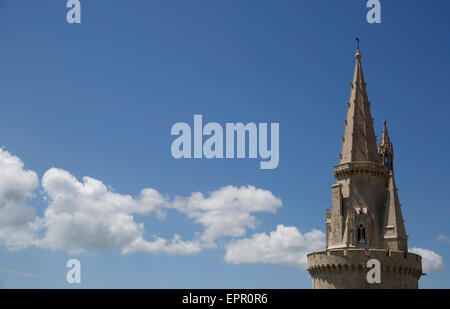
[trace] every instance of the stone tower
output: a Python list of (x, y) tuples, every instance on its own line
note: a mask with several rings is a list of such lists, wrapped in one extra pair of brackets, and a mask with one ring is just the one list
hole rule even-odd
[[(327, 208), (326, 217), (326, 250), (308, 254), (308, 271), (311, 275), (313, 288), (418, 288), (418, 281), (422, 274), (421, 257), (408, 252), (407, 237), (394, 178), (393, 162), (394, 156), (393, 146), (390, 140), (385, 120), (381, 141), (378, 147), (371, 114), (361, 62), (361, 54), (358, 48), (355, 56), (356, 61), (346, 119), (339, 164), (334, 167), (334, 175), (337, 183), (332, 186), (332, 202), (331, 211)], [(381, 283), (368, 283), (367, 276), (369, 269), (366, 265), (369, 259), (377, 259), (381, 266)]]

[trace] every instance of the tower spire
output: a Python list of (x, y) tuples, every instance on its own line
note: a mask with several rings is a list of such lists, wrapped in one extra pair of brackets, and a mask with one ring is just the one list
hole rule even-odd
[(387, 187), (387, 196), (383, 230), (383, 238), (385, 242), (387, 247), (391, 250), (406, 251), (408, 250), (407, 243), (407, 237), (405, 229), (404, 222), (401, 209), (401, 205), (399, 201), (398, 192), (395, 182), (394, 176), (392, 172), (390, 172), (387, 177), (388, 186)]
[[(357, 41), (356, 61), (348, 106), (340, 163), (334, 166), (334, 175), (337, 183), (331, 186), (331, 210), (327, 208), (326, 215), (326, 250), (308, 254), (308, 269), (313, 281), (313, 288), (418, 288), (418, 281), (422, 274), (421, 256), (408, 252), (407, 237), (393, 170), (393, 149), (385, 120), (381, 141), (378, 149), (366, 88), (361, 61), (362, 56), (359, 47), (359, 39)], [(367, 270), (361, 267), (361, 262), (373, 258), (381, 260), (383, 264), (382, 278), (381, 282), (371, 286), (367, 284)]]
[(361, 61), (362, 55), (358, 48), (355, 55), (356, 60), (353, 78), (351, 85), (351, 90), (350, 99), (348, 103), (348, 109), (343, 140), (342, 151), (340, 157), (340, 164), (344, 163), (360, 161), (364, 161), (379, 162), (379, 158), (377, 150), (377, 144), (373, 126), (373, 121), (370, 110), (370, 103), (367, 96), (366, 87)]
[(404, 222), (400, 205), (397, 189), (395, 182), (393, 168), (393, 160), (394, 156), (393, 145), (390, 139), (386, 121), (384, 119), (382, 136), (379, 147), (379, 152), (381, 159), (386, 171), (387, 193), (387, 198), (385, 206), (385, 214), (383, 228), (383, 237), (387, 247), (392, 250), (407, 251), (407, 237), (405, 229)]
[(387, 146), (391, 144), (388, 132), (387, 126), (387, 122), (388, 121), (384, 120), (383, 125), (383, 129), (382, 136), (380, 144), (380, 146), (385, 145)]

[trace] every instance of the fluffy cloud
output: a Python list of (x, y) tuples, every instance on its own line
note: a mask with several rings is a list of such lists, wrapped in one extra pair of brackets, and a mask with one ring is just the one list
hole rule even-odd
[(422, 256), (422, 267), (424, 272), (444, 269), (444, 265), (442, 257), (433, 251), (421, 248), (417, 248), (415, 247), (411, 249), (408, 250), (411, 252), (419, 255)]
[(290, 226), (278, 225), (275, 231), (270, 232), (270, 234), (262, 233), (255, 234), (250, 238), (236, 240), (227, 244), (226, 247), (225, 262), (236, 264), (245, 263), (264, 263), (279, 264), (300, 267), (305, 267), (307, 264), (306, 254), (315, 251), (325, 248), (325, 233), (315, 229), (304, 234), (300, 233), (296, 227)]
[(188, 218), (193, 218), (195, 222), (203, 225), (205, 229), (200, 239), (205, 247), (214, 247), (216, 239), (226, 236), (235, 237), (239, 237), (245, 235), (247, 228), (255, 228), (258, 222), (256, 218), (253, 214), (259, 212), (269, 212), (274, 213), (282, 204), (281, 200), (273, 195), (270, 191), (255, 188), (254, 186), (245, 186), (241, 187), (227, 186), (211, 193), (206, 198), (202, 193), (197, 192), (186, 198), (181, 197), (177, 197), (174, 201), (171, 206), (181, 212), (186, 214)]
[(195, 254), (199, 252), (203, 249), (201, 244), (198, 240), (190, 241), (183, 241), (179, 235), (177, 233), (170, 242), (160, 237), (155, 237), (155, 241), (148, 241), (140, 237), (124, 248), (122, 252), (125, 254), (140, 252), (145, 253), (163, 253), (175, 255), (180, 254), (188, 255), (189, 254)]
[[(282, 204), (281, 200), (269, 191), (249, 186), (238, 187), (230, 186), (211, 192), (206, 196), (199, 192), (194, 193), (187, 197), (177, 197), (172, 201), (164, 197), (157, 191), (149, 188), (143, 189), (137, 197), (116, 193), (100, 181), (90, 177), (83, 177), (80, 181), (64, 169), (50, 168), (43, 176), (41, 185), (44, 198), (47, 205), (42, 217), (37, 217), (34, 208), (27, 205), (27, 201), (33, 196), (33, 191), (40, 187), (36, 172), (25, 170), (22, 160), (0, 149), (0, 245), (14, 250), (31, 246), (67, 251), (72, 254), (77, 254), (86, 250), (117, 250), (127, 255), (136, 252), (151, 253), (182, 254), (195, 254), (205, 248), (215, 248), (220, 238), (232, 238), (244, 236), (248, 229), (254, 229), (258, 224), (255, 214), (263, 212), (274, 213)], [(150, 241), (144, 238), (144, 224), (137, 221), (140, 215), (154, 215), (159, 218), (164, 217), (164, 209), (174, 209), (185, 214), (188, 218), (203, 226), (204, 230), (191, 240), (184, 240), (177, 234), (168, 240), (154, 235)]]
[[(229, 186), (210, 193), (209, 197), (204, 197), (202, 193), (194, 193), (187, 198), (177, 197), (172, 203), (154, 189), (143, 189), (137, 198), (116, 193), (111, 190), (100, 181), (89, 177), (84, 177), (81, 182), (68, 172), (60, 169), (52, 168), (45, 173), (42, 179), (42, 186), (45, 191), (49, 204), (42, 219), (42, 224), (45, 231), (44, 237), (39, 242), (39, 246), (57, 250), (65, 250), (71, 253), (78, 253), (87, 249), (110, 250), (119, 249), (124, 254), (137, 253), (196, 254), (204, 248), (215, 247), (217, 238), (227, 236), (238, 237), (246, 234), (246, 228), (254, 228), (258, 222), (252, 214), (256, 212), (274, 212), (282, 203), (269, 191), (258, 189), (252, 186), (238, 188)], [(135, 221), (134, 215), (154, 213), (157, 217), (162, 217), (164, 208), (175, 208), (205, 227), (203, 234), (192, 240), (184, 242), (178, 234), (170, 240), (155, 236), (151, 241), (144, 239), (144, 224)]]
[(133, 215), (154, 213), (160, 218), (163, 214), (161, 208), (167, 200), (154, 189), (143, 189), (138, 197), (134, 198), (128, 195), (122, 195), (114, 192), (100, 181), (89, 177), (84, 177), (82, 183), (68, 172), (60, 169), (52, 168), (45, 173), (42, 179), (42, 186), (46, 193), (49, 204), (44, 214), (43, 222), (46, 232), (40, 243), (41, 246), (57, 250), (62, 249), (76, 254), (86, 249), (121, 249), (143, 236), (144, 224), (135, 222)]
[(33, 191), (38, 188), (38, 178), (35, 172), (24, 169), (24, 164), (19, 158), (0, 148), (0, 246), (13, 250), (25, 248), (35, 243), (35, 232), (39, 226), (39, 220), (35, 220), (35, 209), (27, 205), (27, 201), (33, 196)]

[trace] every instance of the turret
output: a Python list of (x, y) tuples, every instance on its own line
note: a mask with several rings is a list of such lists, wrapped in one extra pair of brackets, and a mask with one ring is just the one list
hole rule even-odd
[(386, 120), (384, 120), (383, 131), (381, 141), (378, 150), (380, 157), (382, 163), (387, 173), (388, 172), (393, 171), (393, 158), (394, 160), (393, 146), (390, 140), (387, 128)]
[(379, 146), (379, 154), (386, 172), (386, 196), (385, 211), (383, 225), (383, 236), (385, 247), (390, 250), (407, 251), (407, 238), (400, 204), (394, 176), (393, 164), (394, 156), (393, 145), (390, 139), (387, 127), (386, 121), (384, 121), (382, 137)]

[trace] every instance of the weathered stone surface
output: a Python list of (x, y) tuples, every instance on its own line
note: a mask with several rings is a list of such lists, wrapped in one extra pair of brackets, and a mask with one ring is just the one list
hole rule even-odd
[[(312, 253), (308, 255), (308, 271), (312, 277), (312, 287), (316, 289), (356, 289), (361, 288), (402, 289), (406, 288), (413, 289), (418, 289), (418, 281), (422, 273), (421, 260), (421, 256), (411, 253), (406, 253), (402, 251), (394, 251), (379, 249), (336, 249)], [(366, 267), (367, 261), (374, 258), (381, 262), (381, 283), (369, 284), (366, 279), (368, 270)]]

